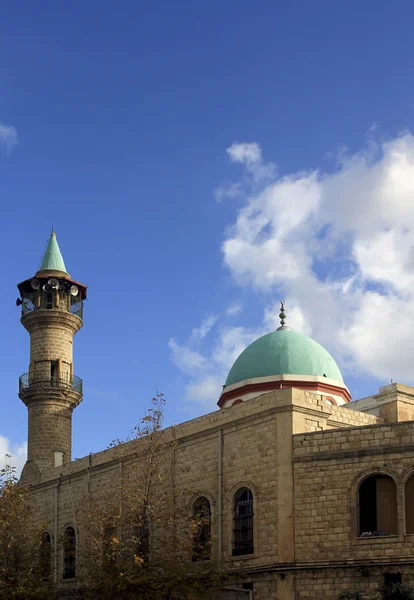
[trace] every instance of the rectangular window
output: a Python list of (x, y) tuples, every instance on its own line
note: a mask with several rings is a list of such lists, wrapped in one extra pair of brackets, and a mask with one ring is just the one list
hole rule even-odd
[(52, 385), (53, 385), (57, 384), (58, 380), (58, 361), (54, 360), (56, 361), (51, 361), (51, 379)]
[(54, 465), (55, 467), (62, 466), (63, 464), (63, 457), (64, 453), (61, 451), (55, 451), (54, 454)]
[(53, 294), (51, 291), (47, 291), (49, 292), (46, 292), (46, 308), (48, 309), (52, 309), (53, 307)]
[(63, 541), (63, 550), (64, 554), (63, 559), (63, 563), (64, 569), (63, 574), (63, 578), (66, 579), (74, 578), (76, 575), (76, 536), (75, 531), (73, 527), (68, 527), (65, 531)]
[(253, 538), (253, 496), (251, 491), (246, 488), (240, 488), (235, 495), (235, 499), (233, 521), (233, 547), (232, 552), (233, 556), (238, 556), (254, 553)]

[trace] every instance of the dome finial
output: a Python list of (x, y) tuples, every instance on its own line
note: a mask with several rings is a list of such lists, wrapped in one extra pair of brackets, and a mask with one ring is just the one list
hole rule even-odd
[(285, 301), (280, 301), (281, 307), (281, 311), (279, 314), (281, 326), (284, 326), (285, 324), (286, 313), (285, 312)]
[(286, 319), (285, 305), (285, 301), (280, 301), (281, 306), (279, 315), (281, 326), (275, 331), (290, 329), (289, 327), (285, 325)]

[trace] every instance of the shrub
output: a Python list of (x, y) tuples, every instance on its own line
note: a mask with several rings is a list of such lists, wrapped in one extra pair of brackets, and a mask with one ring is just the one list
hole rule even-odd
[(378, 599), (382, 600), (414, 600), (414, 588), (405, 584), (388, 584), (380, 587)]
[(358, 591), (352, 591), (346, 590), (341, 592), (339, 596), (339, 600), (363, 600), (364, 598), (362, 592)]

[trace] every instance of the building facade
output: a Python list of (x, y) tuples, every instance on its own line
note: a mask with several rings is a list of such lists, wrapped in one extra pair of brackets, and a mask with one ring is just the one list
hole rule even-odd
[[(171, 455), (177, 492), (177, 519), (184, 521), (201, 503), (210, 517), (211, 545), (208, 559), (239, 576), (237, 585), (224, 592), (228, 600), (254, 600), (337, 599), (341, 589), (372, 591), (388, 580), (414, 584), (414, 388), (398, 384), (386, 385), (374, 396), (353, 402), (335, 360), (315, 341), (286, 327), (283, 305), (280, 328), (253, 342), (235, 361), (218, 400), (219, 410), (165, 430), (166, 443), (173, 440)], [(76, 550), (82, 537), (82, 527), (76, 516), (86, 498), (104, 497), (110, 483), (121, 482), (123, 462), (134, 461), (132, 443), (71, 461), (71, 416), (82, 399), (82, 383), (73, 370), (72, 339), (82, 325), (86, 287), (69, 277), (53, 232), (40, 269), (34, 277), (19, 284), (22, 323), (30, 335), (30, 364), (27, 373), (20, 378), (19, 394), (28, 409), (28, 459), (22, 473), (21, 484), (29, 487), (39, 521), (51, 524), (46, 533), (58, 551), (54, 554), (53, 574), (64, 596), (77, 593), (76, 567), (83, 558)], [(58, 546), (64, 534), (70, 541), (72, 552), (70, 562)]]

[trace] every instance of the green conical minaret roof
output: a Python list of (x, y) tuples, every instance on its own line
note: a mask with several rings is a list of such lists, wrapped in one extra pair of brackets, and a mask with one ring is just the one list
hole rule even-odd
[(39, 269), (39, 272), (44, 270), (53, 271), (59, 271), (67, 273), (65, 264), (57, 241), (55, 232), (52, 231), (50, 238)]

